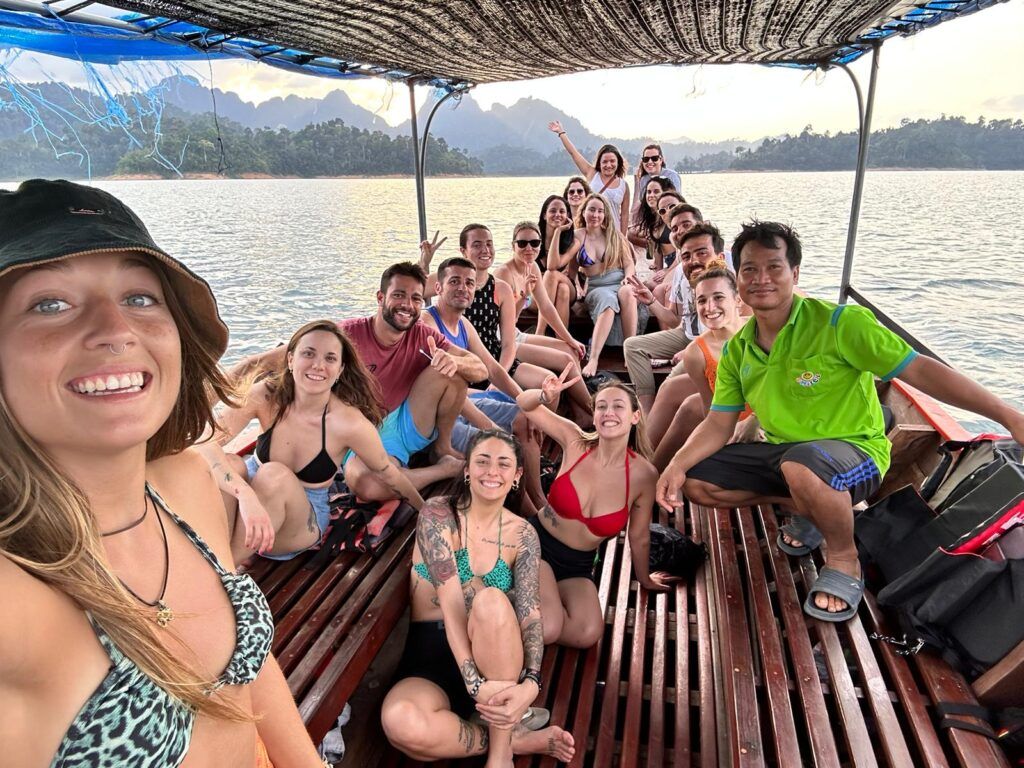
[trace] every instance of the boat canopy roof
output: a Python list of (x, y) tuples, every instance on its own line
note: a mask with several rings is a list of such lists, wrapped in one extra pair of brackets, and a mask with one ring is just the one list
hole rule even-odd
[(529, 79), (597, 69), (663, 64), (758, 63), (812, 68), (850, 62), (890, 35), (908, 35), (1006, 0), (940, 0), (913, 3), (888, 0), (258, 0), (109, 0), (103, 6), (74, 0), (0, 0), (0, 48), (25, 49), (97, 63), (114, 63), (132, 59), (245, 58), (312, 74), (342, 78), (372, 76), (451, 88), (476, 84)]

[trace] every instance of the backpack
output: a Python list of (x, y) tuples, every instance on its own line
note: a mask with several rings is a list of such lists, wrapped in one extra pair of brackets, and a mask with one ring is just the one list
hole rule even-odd
[(1024, 640), (1024, 621), (1011, 619), (1024, 615), (1024, 474), (1021, 447), (1009, 440), (985, 435), (971, 441), (946, 443), (940, 450), (944, 457), (919, 492), (907, 485), (869, 508), (855, 520), (855, 536), (862, 561), (880, 571), (882, 588), (877, 592), (878, 603), (895, 610), (905, 634), (900, 642), (909, 653), (930, 646), (969, 679), (975, 679)]

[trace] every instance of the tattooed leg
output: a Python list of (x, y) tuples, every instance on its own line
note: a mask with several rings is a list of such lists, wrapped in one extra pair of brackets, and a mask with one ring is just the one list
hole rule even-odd
[(387, 695), (382, 705), (382, 723), (386, 736), (395, 747), (414, 759), (427, 762), (443, 759), (483, 755), (488, 751), (490, 736), (486, 727), (463, 720), (449, 710), (448, 698), (437, 685), (421, 678), (406, 678), (398, 683)]

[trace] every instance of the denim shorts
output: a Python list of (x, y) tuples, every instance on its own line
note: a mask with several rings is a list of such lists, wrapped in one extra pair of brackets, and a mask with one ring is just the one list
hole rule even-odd
[[(507, 432), (512, 433), (512, 423), (519, 414), (520, 410), (514, 399), (499, 391), (491, 390), (470, 394), (469, 398), (478, 409), (500, 428)], [(471, 438), (481, 430), (470, 424), (463, 416), (459, 416), (452, 432), (452, 448), (464, 454)]]
[[(320, 533), (317, 542), (302, 550), (290, 553), (276, 555), (266, 554), (260, 555), (264, 558), (274, 560), (290, 560), (302, 552), (311, 548), (321, 541), (330, 521), (329, 496), (329, 487), (321, 488), (311, 488), (305, 487), (305, 492), (311, 507), (315, 514)], [(262, 465), (254, 453), (244, 457), (249, 480), (253, 479)]]

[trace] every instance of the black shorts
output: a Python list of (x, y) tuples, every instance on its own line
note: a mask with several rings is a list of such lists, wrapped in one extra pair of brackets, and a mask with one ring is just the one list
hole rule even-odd
[(560, 581), (571, 578), (584, 578), (593, 580), (595, 567), (599, 558), (597, 550), (583, 551), (572, 548), (555, 538), (540, 522), (539, 518), (535, 516), (527, 520), (537, 531), (540, 542), (542, 559), (550, 565), (554, 574), (556, 581)]
[(442, 621), (415, 621), (410, 623), (405, 647), (395, 677), (396, 681), (412, 677), (426, 679), (441, 688), (448, 697), (452, 712), (464, 719), (468, 719), (475, 711), (475, 701), (466, 690), (458, 665), (450, 648)]
[(875, 462), (861, 449), (847, 442), (836, 440), (821, 440), (812, 442), (771, 444), (767, 443), (753, 443), (731, 444), (692, 467), (687, 473), (687, 477), (707, 482), (725, 490), (744, 490), (770, 497), (790, 497), (790, 492), (780, 468), (783, 462), (792, 461), (805, 466), (834, 490), (849, 491), (853, 504), (866, 500), (879, 489), (882, 477)]

